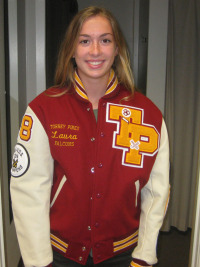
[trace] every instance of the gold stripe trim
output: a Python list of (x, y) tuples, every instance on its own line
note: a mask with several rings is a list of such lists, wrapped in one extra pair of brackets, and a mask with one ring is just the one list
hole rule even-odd
[[(87, 93), (85, 93), (80, 89), (79, 88), (76, 83), (75, 85), (75, 89), (79, 95), (83, 98), (88, 100), (88, 98), (86, 94)], [(80, 87), (84, 89), (84, 86), (77, 73), (76, 71), (75, 74), (75, 79), (77, 83), (78, 83)]]
[(142, 266), (132, 261), (131, 263), (131, 267), (142, 267)]
[(137, 235), (138, 235), (138, 229), (136, 232), (124, 239), (119, 241), (117, 241), (113, 243), (114, 247), (122, 244), (126, 242), (127, 242), (133, 238)]
[(68, 250), (66, 249), (65, 249), (61, 246), (52, 240), (51, 239), (51, 244), (56, 247), (60, 250), (64, 252), (64, 253)]
[(136, 238), (120, 246), (116, 247), (115, 247), (113, 251), (116, 252), (130, 246), (138, 241), (138, 237), (136, 237)]
[(113, 79), (115, 74), (114, 70), (112, 69), (111, 69), (108, 82), (107, 87), (108, 89), (109, 85)]
[(87, 95), (82, 92), (78, 87), (76, 84), (76, 90), (79, 95), (83, 98), (88, 100), (88, 99)]
[(51, 238), (53, 239), (62, 245), (66, 248), (68, 248), (68, 244), (64, 242), (55, 236), (56, 235), (50, 234)]
[(82, 88), (84, 88), (83, 84), (78, 75), (76, 71), (75, 74), (75, 79)]
[[(143, 267), (143, 265), (138, 264), (132, 261), (130, 265), (132, 267)], [(147, 267), (153, 267), (151, 266), (153, 265), (149, 266)]]
[(113, 91), (114, 91), (118, 83), (118, 80), (116, 76), (115, 79), (115, 80), (112, 86), (107, 90), (105, 95), (109, 94)]

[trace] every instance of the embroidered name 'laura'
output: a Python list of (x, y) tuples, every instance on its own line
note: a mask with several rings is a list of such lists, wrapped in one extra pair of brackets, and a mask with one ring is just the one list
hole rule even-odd
[(52, 134), (52, 136), (50, 136), (54, 139), (78, 139), (77, 136), (78, 135), (64, 134), (58, 134), (58, 132), (57, 131), (53, 131)]

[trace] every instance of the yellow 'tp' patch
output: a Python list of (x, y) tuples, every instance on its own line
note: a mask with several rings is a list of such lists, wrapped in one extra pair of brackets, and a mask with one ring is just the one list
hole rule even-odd
[(158, 152), (160, 135), (155, 127), (151, 125), (143, 123), (143, 116), (144, 110), (142, 109), (127, 106), (108, 103), (107, 106), (107, 116), (106, 120), (110, 123), (115, 123), (117, 126), (117, 130), (113, 134), (113, 147), (117, 149), (123, 149), (122, 161), (122, 165), (133, 167), (142, 168), (144, 156), (152, 156)]

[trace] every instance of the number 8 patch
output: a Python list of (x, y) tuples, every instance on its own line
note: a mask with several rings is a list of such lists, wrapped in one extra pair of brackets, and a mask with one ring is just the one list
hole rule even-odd
[(28, 141), (31, 139), (31, 136), (33, 124), (33, 120), (31, 116), (29, 115), (25, 115), (23, 118), (19, 134), (20, 139), (27, 142)]

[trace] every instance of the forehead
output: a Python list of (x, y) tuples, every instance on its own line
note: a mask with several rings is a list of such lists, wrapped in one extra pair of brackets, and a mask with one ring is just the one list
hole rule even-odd
[(85, 20), (80, 31), (80, 34), (90, 34), (90, 35), (102, 33), (109, 33), (113, 34), (112, 28), (110, 22), (107, 18), (103, 17), (104, 16), (96, 15), (98, 16), (93, 16)]

